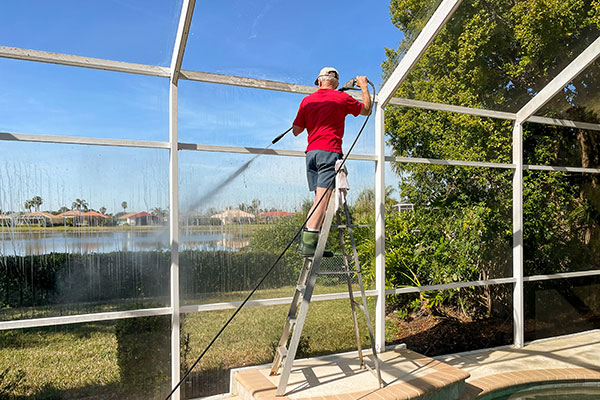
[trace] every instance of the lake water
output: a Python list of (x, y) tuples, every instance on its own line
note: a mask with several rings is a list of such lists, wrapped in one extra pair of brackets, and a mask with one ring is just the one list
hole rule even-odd
[[(0, 233), (0, 255), (10, 256), (39, 255), (53, 253), (76, 253), (80, 254), (93, 253), (105, 253), (117, 251), (142, 251), (169, 250), (169, 233), (167, 228), (153, 231), (140, 231), (78, 232), (44, 232), (40, 233), (26, 232), (13, 232), (6, 230)], [(248, 238), (240, 235), (221, 232), (218, 228), (214, 231), (201, 233), (187, 232), (180, 233), (180, 250), (221, 250), (236, 251), (248, 245)]]

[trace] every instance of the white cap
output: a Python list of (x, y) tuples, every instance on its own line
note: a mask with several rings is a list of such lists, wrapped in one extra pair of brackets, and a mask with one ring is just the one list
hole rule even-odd
[(319, 74), (315, 81), (315, 85), (318, 85), (318, 78), (324, 76), (330, 76), (331, 73), (334, 73), (335, 75), (334, 77), (339, 80), (339, 74), (337, 70), (335, 68), (331, 67), (325, 67), (321, 69)]

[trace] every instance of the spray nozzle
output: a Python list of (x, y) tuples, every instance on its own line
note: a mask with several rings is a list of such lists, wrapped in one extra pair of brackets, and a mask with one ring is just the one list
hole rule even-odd
[[(358, 90), (360, 89), (356, 86), (357, 82), (356, 78), (353, 78), (349, 80), (339, 89), (337, 90), (341, 91), (354, 90)], [(367, 81), (370, 85), (374, 87), (373, 83), (367, 79)]]
[(356, 78), (353, 78), (348, 81), (339, 89), (338, 89), (339, 91), (356, 90)]

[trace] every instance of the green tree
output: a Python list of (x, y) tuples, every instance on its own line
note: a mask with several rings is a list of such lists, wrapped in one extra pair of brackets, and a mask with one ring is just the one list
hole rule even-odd
[(168, 210), (166, 210), (160, 207), (156, 207), (152, 209), (151, 208), (151, 212), (159, 218), (161, 222), (168, 216)]
[[(375, 208), (375, 193), (373, 189), (365, 189), (360, 192), (352, 208), (352, 217), (357, 221), (361, 221), (365, 223), (374, 222)], [(392, 196), (396, 191), (392, 186), (388, 185), (385, 189), (385, 210), (387, 214), (392, 213), (394, 206), (399, 202)]]
[(99, 208), (99, 212), (102, 214), (106, 214), (107, 209), (105, 209), (107, 208), (103, 206)]
[(31, 200), (32, 203), (35, 208), (36, 212), (40, 210), (40, 207), (43, 203), (41, 196), (34, 196)]
[(125, 201), (124, 200), (121, 204), (122, 209), (123, 207), (123, 212), (125, 213), (128, 206), (127, 202)]
[(72, 204), (72, 209), (76, 210), (81, 211), (81, 210), (86, 211), (88, 210), (88, 204), (85, 200), (77, 198)]
[(69, 208), (65, 206), (63, 206), (57, 210), (58, 215), (59, 214), (64, 213), (70, 210), (69, 209)]
[[(599, 35), (599, 0), (471, 0), (464, 1), (398, 90), (397, 96), (470, 107), (517, 111), (564, 67)], [(387, 227), (388, 280), (397, 286), (415, 279), (424, 284), (510, 275), (505, 261), (510, 259), (512, 196), (512, 170), (415, 164), (397, 164), (394, 168), (400, 176), (400, 195), (402, 200), (415, 204), (415, 212), (390, 218)], [(525, 173), (524, 204), (525, 274), (532, 274), (571, 270), (596, 263), (600, 256), (600, 199), (597, 174), (577, 175), (558, 172), (535, 171)], [(396, 156), (400, 156), (510, 163), (512, 150), (512, 122), (414, 108), (386, 107), (387, 140)], [(600, 162), (600, 143), (595, 132), (530, 124), (524, 126), (524, 152), (527, 164), (598, 166)], [(597, 102), (589, 102), (586, 96), (597, 96), (600, 86), (598, 74), (591, 69), (573, 81), (553, 102), (551, 116), (578, 120), (597, 121)], [(406, 41), (399, 49), (405, 48), (425, 22), (423, 9), (429, 4), (423, 0), (392, 0), (390, 9), (393, 23), (405, 33)], [(387, 49), (388, 60), (384, 64), (384, 74), (390, 74), (399, 52)], [(408, 232), (417, 228), (421, 242)]]
[(260, 213), (260, 206), (261, 202), (260, 199), (253, 199), (249, 208), (250, 212), (256, 215), (259, 213)]
[(30, 212), (31, 212), (31, 210), (34, 206), (33, 202), (30, 200), (26, 200), (24, 203), (24, 208)]

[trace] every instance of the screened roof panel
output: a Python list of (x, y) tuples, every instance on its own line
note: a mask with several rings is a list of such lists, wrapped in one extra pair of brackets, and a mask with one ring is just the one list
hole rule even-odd
[(83, 3), (75, 0), (60, 0), (62, 1), (3, 2), (0, 8), (0, 45), (121, 61), (164, 66), (169, 66), (180, 15), (182, 0), (111, 0), (88, 2)]
[(299, 2), (276, 2), (265, 0), (252, 1), (224, 1), (211, 3), (209, 7), (203, 7), (203, 3), (197, 3), (193, 18), (183, 63), (183, 69), (312, 85), (321, 67), (330, 66), (339, 69), (341, 84), (359, 74), (365, 75), (376, 84), (381, 83), (381, 64), (385, 58), (385, 47), (396, 48), (403, 35), (393, 26), (389, 14), (389, 1), (378, 0), (367, 3), (356, 0), (347, 1), (335, 0), (325, 3), (315, 0)]
[[(271, 145), (273, 139), (287, 130), (292, 124), (303, 96), (299, 94), (262, 90), (258, 89), (181, 80), (179, 84), (178, 99), (178, 137), (181, 142), (228, 146), (243, 146), (263, 148)], [(372, 115), (353, 149), (353, 154), (372, 154), (374, 150), (374, 119)], [(289, 132), (271, 148), (280, 149), (304, 151), (307, 146), (307, 135), (305, 131), (296, 137)], [(342, 150), (347, 151), (357, 135), (366, 117), (362, 116), (347, 116)]]
[(415, 3), (406, 3), (405, 7), (390, 6), (390, 17), (393, 24), (399, 31), (403, 32), (402, 40), (393, 47), (388, 49), (386, 53), (386, 59), (383, 65), (383, 78), (385, 83), (389, 79), (391, 75), (421, 32), (427, 23), (440, 5), (443, 0), (427, 0)]
[(525, 104), (600, 35), (598, 27), (590, 16), (592, 6), (566, 1), (564, 6), (549, 7), (541, 2), (521, 1), (516, 3), (505, 0), (464, 0), (397, 92), (397, 96), (426, 101), (509, 112), (516, 112)]
[(0, 58), (0, 87), (2, 91), (0, 98), (0, 131), (15, 133), (124, 139), (155, 140), (167, 141), (169, 136), (168, 121), (168, 86), (163, 78), (113, 72)]
[(535, 115), (548, 117), (595, 123), (600, 123), (600, 60), (597, 60), (572, 81), (568, 85), (543, 107)]

